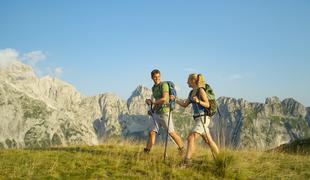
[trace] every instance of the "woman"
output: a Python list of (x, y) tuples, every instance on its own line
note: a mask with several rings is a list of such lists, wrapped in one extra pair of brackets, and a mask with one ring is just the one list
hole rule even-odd
[(179, 105), (185, 108), (191, 103), (194, 113), (194, 125), (189, 134), (188, 139), (187, 150), (184, 162), (185, 166), (189, 163), (195, 148), (195, 141), (201, 136), (205, 142), (211, 147), (212, 152), (216, 155), (219, 153), (218, 147), (211, 137), (208, 126), (210, 122), (210, 117), (206, 115), (207, 110), (210, 106), (207, 95), (205, 89), (205, 84), (203, 76), (200, 73), (199, 75), (195, 74), (190, 74), (188, 78), (188, 86), (192, 88), (192, 90), (189, 95), (187, 100), (183, 101), (179, 100), (176, 101)]

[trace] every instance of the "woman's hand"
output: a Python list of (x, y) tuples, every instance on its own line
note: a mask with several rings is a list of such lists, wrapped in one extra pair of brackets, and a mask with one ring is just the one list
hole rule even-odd
[(193, 99), (195, 102), (199, 104), (200, 102), (199, 98), (196, 96), (194, 96)]

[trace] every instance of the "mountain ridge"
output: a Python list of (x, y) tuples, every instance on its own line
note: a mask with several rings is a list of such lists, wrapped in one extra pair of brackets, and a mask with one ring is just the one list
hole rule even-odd
[[(117, 137), (143, 139), (147, 136), (148, 130), (152, 125), (152, 121), (147, 114), (148, 108), (144, 101), (152, 95), (151, 90), (143, 85), (138, 86), (126, 101), (113, 93), (104, 93), (93, 96), (85, 96), (78, 92), (74, 86), (59, 79), (47, 76), (40, 78), (36, 76), (32, 67), (18, 62), (14, 62), (5, 69), (0, 68), (0, 120), (4, 123), (0, 124), (0, 147), (6, 148), (60, 146), (85, 144), (92, 145), (98, 144), (110, 137)], [(223, 147), (269, 149), (296, 139), (309, 136), (310, 116), (310, 109), (292, 98), (288, 98), (281, 101), (278, 97), (267, 97), (265, 103), (249, 102), (242, 98), (238, 99), (226, 97), (219, 97), (218, 101), (220, 114), (214, 116), (210, 125), (211, 132), (217, 142)], [(191, 124), (191, 107), (184, 109), (177, 107), (173, 113), (177, 130), (184, 139), (187, 135)]]

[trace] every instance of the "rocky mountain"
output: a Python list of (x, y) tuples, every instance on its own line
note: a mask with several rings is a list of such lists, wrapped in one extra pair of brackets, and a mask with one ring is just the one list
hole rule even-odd
[[(41, 78), (37, 77), (32, 68), (18, 61), (13, 61), (5, 68), (0, 68), (0, 148), (6, 148), (62, 146), (81, 144), (95, 145), (110, 137), (116, 137), (142, 139), (146, 137), (153, 122), (151, 118), (145, 114), (149, 108), (144, 104), (145, 99), (151, 97), (151, 90), (140, 85), (133, 92), (130, 98), (126, 101), (113, 94), (107, 93), (89, 97), (82, 95), (71, 85), (56, 78), (47, 76)], [(223, 147), (269, 149), (297, 139), (310, 136), (310, 108), (306, 108), (292, 98), (281, 101), (276, 97), (267, 98), (265, 103), (253, 103), (240, 99), (221, 97), (218, 101), (220, 113), (215, 115), (210, 126), (211, 132), (218, 143)], [(192, 120), (190, 107), (186, 109), (178, 107), (173, 113), (174, 124), (179, 134), (184, 138), (188, 135)], [(162, 139), (165, 131), (161, 131), (158, 139)]]
[(267, 98), (265, 103), (251, 103), (241, 99), (236, 99), (222, 97), (218, 99), (220, 116), (218, 113), (213, 119), (213, 122), (211, 126), (211, 131), (218, 143), (222, 146), (226, 146), (236, 148), (241, 148), (268, 149), (273, 148), (285, 143), (310, 136), (310, 130), (307, 118), (307, 108), (293, 99), (289, 98), (281, 101), (276, 97)]
[(13, 61), (6, 69), (0, 69), (0, 118), (1, 122), (0, 129), (0, 146), (9, 148), (20, 147), (38, 147), (56, 145), (87, 144), (97, 144), (97, 140), (96, 135), (92, 129), (92, 126), (87, 123), (87, 119), (78, 118), (79, 105), (83, 97), (76, 91), (74, 87), (64, 82), (54, 78), (49, 77), (37, 78), (32, 68), (17, 61)]
[(134, 91), (128, 102), (124, 101), (114, 94), (106, 93), (91, 97), (87, 97), (82, 95), (71, 85), (58, 79), (47, 76), (40, 78), (36, 76), (31, 66), (25, 65), (18, 61), (13, 61), (5, 68), (0, 68), (0, 118), (1, 122), (0, 127), (0, 147), (7, 148), (32, 147), (41, 147), (59, 145), (65, 145), (86, 144), (91, 145), (96, 144), (108, 137), (115, 136), (128, 137), (126, 136), (141, 137), (146, 136), (147, 132), (151, 125), (150, 118), (146, 116), (147, 108), (142, 100), (150, 96), (150, 90), (144, 87), (140, 86)]
[(310, 126), (310, 107), (305, 108), (307, 109), (307, 114), (306, 118), (309, 126)]

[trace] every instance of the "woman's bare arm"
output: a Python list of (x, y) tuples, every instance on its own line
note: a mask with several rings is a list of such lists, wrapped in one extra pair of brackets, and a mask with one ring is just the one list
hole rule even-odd
[(207, 94), (204, 89), (200, 88), (199, 90), (199, 94), (201, 98), (198, 103), (202, 106), (206, 108), (209, 108), (210, 106), (209, 100), (208, 99)]
[(176, 103), (182, 107), (186, 108), (186, 106), (187, 108), (190, 103), (188, 99), (184, 100), (178, 100), (177, 98)]

